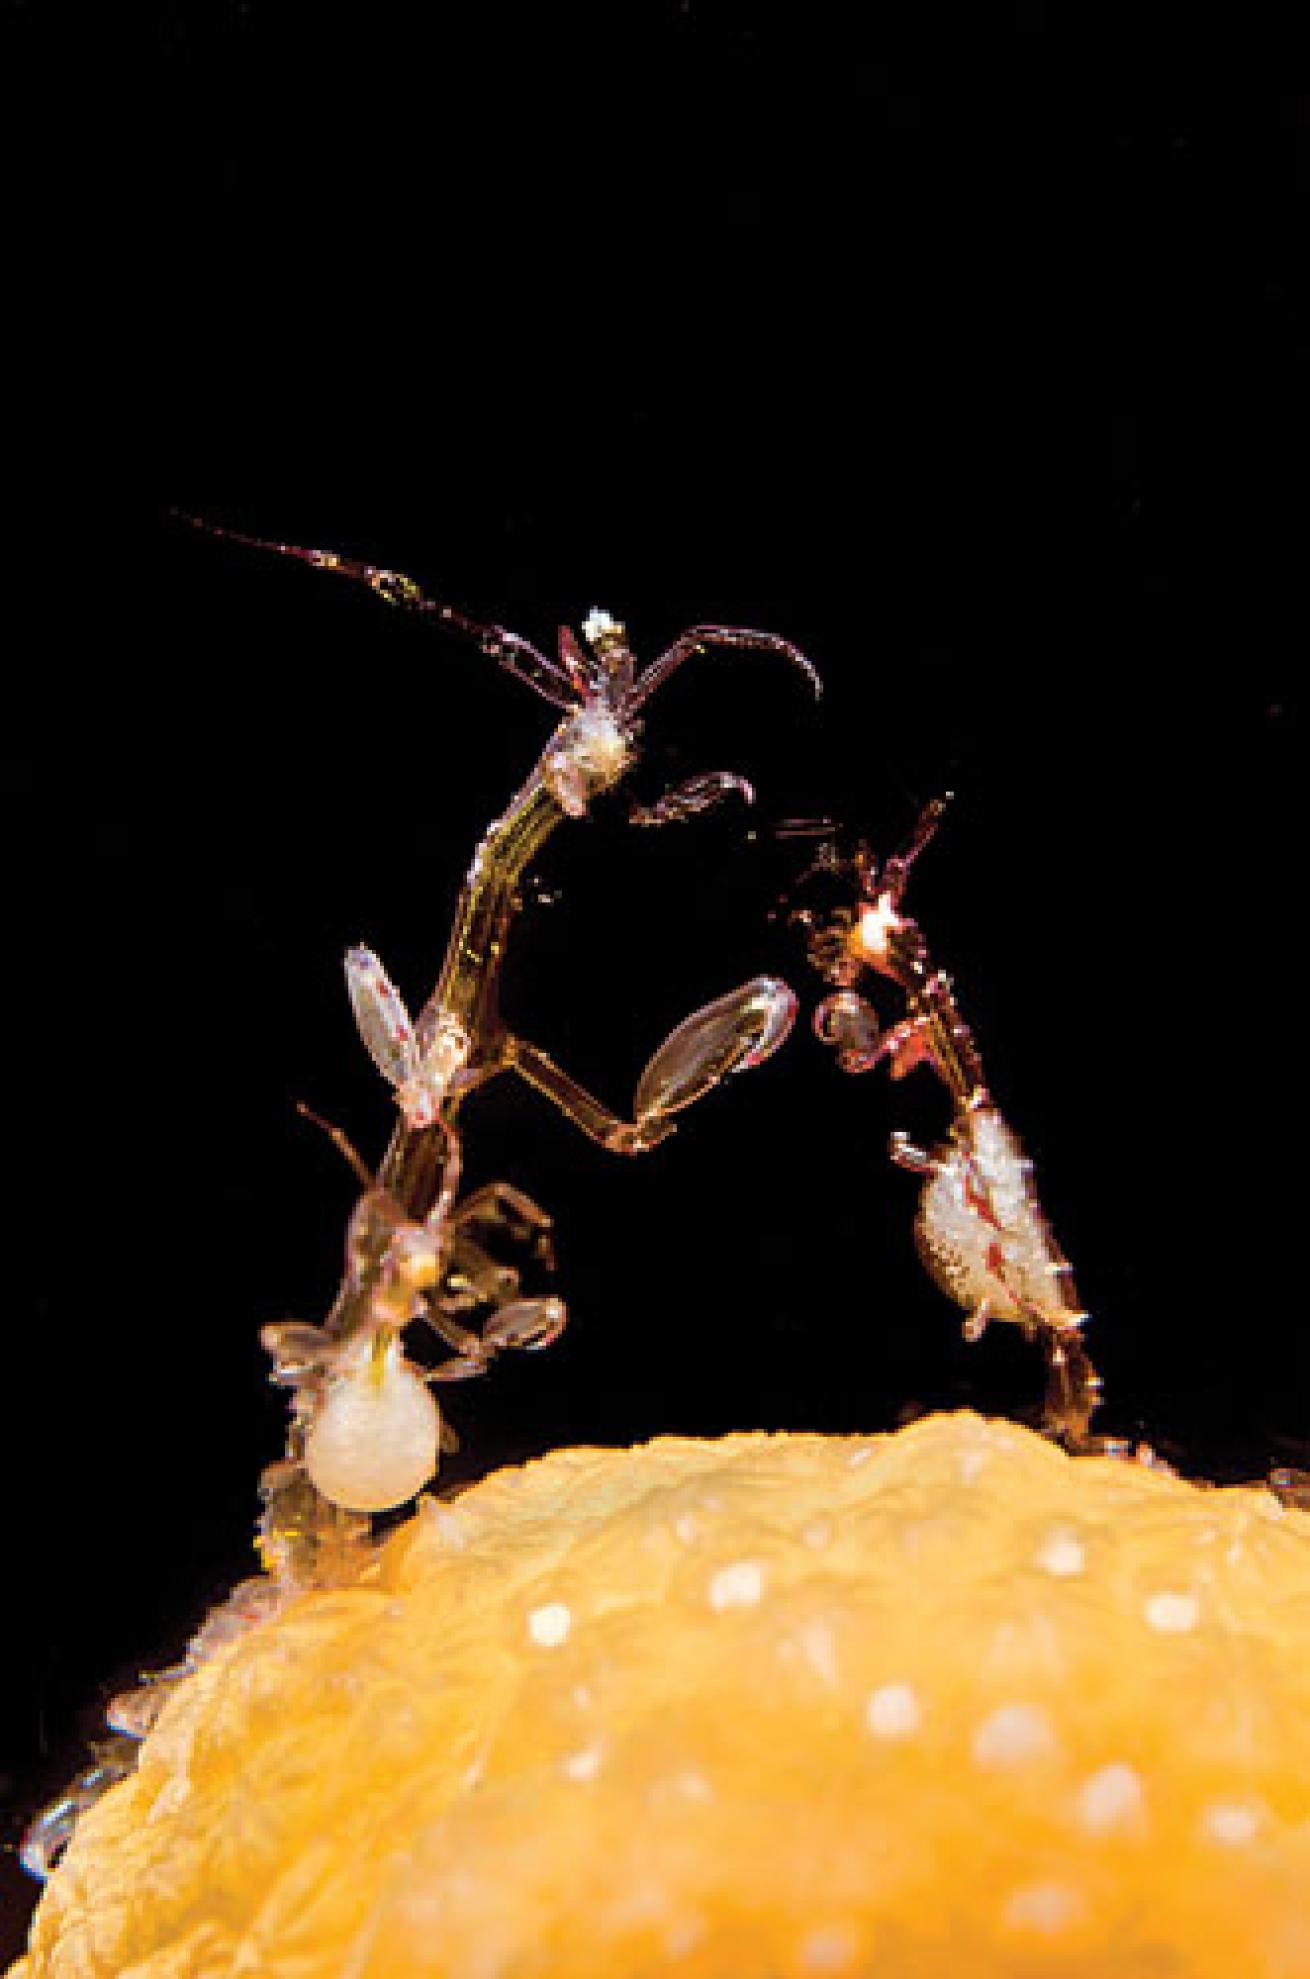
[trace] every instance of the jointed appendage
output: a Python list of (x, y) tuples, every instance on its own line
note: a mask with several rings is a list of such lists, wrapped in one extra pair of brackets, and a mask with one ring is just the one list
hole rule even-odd
[[(819, 691), (817, 672), (797, 647), (775, 635), (717, 624), (692, 628), (641, 669), (618, 620), (594, 610), (577, 633), (561, 627), (554, 653), (432, 597), (406, 574), (342, 554), (216, 529), (212, 533), (334, 573), (465, 637), (559, 711), (560, 718), (527, 780), (483, 837), (468, 868), (437, 982), (414, 1016), (373, 950), (357, 945), (345, 957), (347, 988), (362, 1041), (396, 1099), (397, 1123), (375, 1178), (332, 1129), (364, 1187), (348, 1232), (346, 1268), (336, 1300), (321, 1328), (290, 1322), (265, 1330), (276, 1379), (291, 1393), (292, 1421), (287, 1456), (266, 1481), (262, 1544), (272, 1570), (295, 1579), (319, 1575), (324, 1547), (361, 1530), (359, 1516), (404, 1503), (432, 1477), (445, 1431), (431, 1387), (482, 1373), (502, 1350), (540, 1348), (557, 1337), (566, 1318), (562, 1302), (547, 1294), (525, 1295), (503, 1239), (513, 1224), (538, 1239), (549, 1223), (526, 1199), (496, 1185), (461, 1203), (458, 1117), (466, 1099), (501, 1073), (516, 1074), (602, 1147), (626, 1154), (644, 1153), (673, 1132), (677, 1115), (732, 1073), (763, 1061), (781, 1042), (794, 1020), (795, 1001), (785, 983), (759, 976), (691, 1015), (655, 1053), (638, 1083), (630, 1116), (613, 1111), (537, 1045), (509, 1028), (499, 1009), (500, 974), (530, 865), (560, 823), (586, 818), (594, 799), (620, 784), (636, 759), (640, 710), (688, 659), (713, 651), (758, 651), (783, 659)], [(631, 816), (652, 826), (691, 819), (732, 794), (753, 802), (750, 783), (733, 771), (692, 776)], [(449, 1350), (433, 1364), (416, 1356), (423, 1340)]]
[[(946, 1139), (933, 1149), (920, 1149), (899, 1133), (891, 1139), (892, 1160), (923, 1178), (914, 1235), (928, 1274), (965, 1310), (964, 1337), (976, 1342), (992, 1320), (1017, 1324), (1041, 1345), (1048, 1373), (1044, 1415), (1047, 1431), (1074, 1448), (1088, 1447), (1090, 1419), (1100, 1400), (1101, 1385), (1081, 1339), (1086, 1315), (1078, 1302), (1071, 1271), (1042, 1212), (1029, 1159), (989, 1093), (976, 1043), (959, 1011), (950, 979), (932, 964), (922, 931), (901, 909), (912, 865), (937, 831), (947, 804), (939, 798), (922, 810), (906, 847), (880, 865), (866, 845), (842, 859), (830, 837), (809, 870), (854, 876), (856, 900), (823, 917), (803, 913), (811, 961), (832, 987), (815, 1012), (815, 1030), (848, 1073), (863, 1073), (885, 1062), (895, 1079), (924, 1064), (945, 1084), (953, 1110)], [(871, 1003), (855, 987), (870, 974), (889, 979), (904, 996), (904, 1015), (884, 1030)]]

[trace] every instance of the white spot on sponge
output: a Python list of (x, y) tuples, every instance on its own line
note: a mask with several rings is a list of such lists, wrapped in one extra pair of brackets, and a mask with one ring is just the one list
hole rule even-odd
[(710, 1607), (717, 1613), (734, 1608), (758, 1605), (764, 1590), (764, 1577), (762, 1568), (755, 1561), (743, 1560), (726, 1565), (715, 1572), (710, 1581), (708, 1597)]
[(529, 1614), (527, 1623), (529, 1636), (539, 1646), (547, 1648), (558, 1647), (566, 1641), (571, 1631), (572, 1621), (571, 1612), (566, 1603), (554, 1601), (539, 1606)]

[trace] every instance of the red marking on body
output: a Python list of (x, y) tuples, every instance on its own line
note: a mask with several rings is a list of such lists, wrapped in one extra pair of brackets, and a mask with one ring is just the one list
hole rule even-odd
[(1005, 1260), (1003, 1251), (999, 1240), (994, 1240), (989, 1244), (986, 1254), (986, 1263), (988, 1271), (1001, 1282), (1005, 1283)]
[(575, 688), (580, 694), (586, 691), (588, 680), (588, 670), (586, 660), (576, 639), (568, 626), (560, 626), (558, 630), (558, 651), (561, 662)]
[(892, 1046), (890, 1072), (892, 1078), (899, 1079), (905, 1076), (919, 1064), (930, 1061), (932, 1056), (931, 1038), (926, 1025), (918, 1026)]
[(981, 1219), (1000, 1232), (1004, 1227), (996, 1212), (988, 1191), (979, 1177), (975, 1168), (971, 1165), (966, 1168), (964, 1186), (964, 1199), (968, 1207), (975, 1211)]

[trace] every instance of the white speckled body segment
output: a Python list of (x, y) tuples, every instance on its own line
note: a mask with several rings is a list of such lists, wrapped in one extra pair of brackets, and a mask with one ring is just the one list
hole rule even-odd
[(544, 759), (544, 777), (552, 793), (569, 817), (583, 817), (591, 797), (613, 787), (628, 766), (632, 755), (631, 735), (618, 715), (602, 699), (588, 700), (569, 721)]
[(1076, 1325), (1083, 1316), (1076, 1300), (1069, 1267), (1054, 1240), (1034, 1191), (1031, 1165), (1015, 1135), (995, 1106), (983, 1105), (962, 1112), (953, 1126), (951, 1139), (935, 1152), (936, 1167), (923, 1188), (915, 1227), (917, 1243), (926, 1268), (944, 1291), (969, 1311), (985, 1306), (992, 1318), (1014, 1321), (1037, 1319), (1059, 1326)]

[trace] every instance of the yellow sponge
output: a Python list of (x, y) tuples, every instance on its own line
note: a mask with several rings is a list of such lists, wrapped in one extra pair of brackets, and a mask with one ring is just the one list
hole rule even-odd
[(1072, 1459), (1018, 1426), (954, 1414), (869, 1439), (740, 1435), (713, 1442), (665, 1439), (631, 1451), (571, 1449), (490, 1477), (455, 1502), (426, 1501), (350, 1589), (309, 1595), (222, 1652), (182, 1686), (144, 1746), (138, 1771), (88, 1814), (40, 1905), (23, 1979), (532, 1979), (686, 1975), (686, 1979), (1055, 1975), (1068, 1979), (1306, 1979), (1310, 1972), (1310, 1519), (1255, 1489), (1203, 1489), (1109, 1458)]

